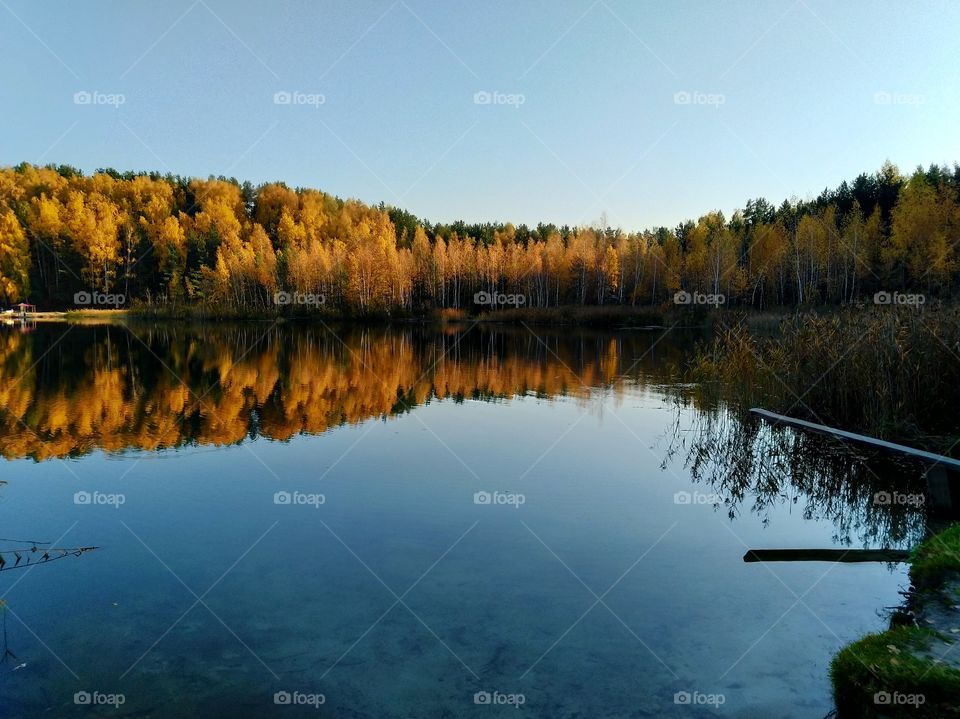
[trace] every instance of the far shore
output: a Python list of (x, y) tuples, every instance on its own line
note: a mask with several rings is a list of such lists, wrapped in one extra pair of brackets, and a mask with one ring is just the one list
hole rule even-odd
[(688, 329), (706, 329), (743, 318), (752, 326), (775, 329), (782, 320), (799, 312), (829, 313), (840, 308), (824, 307), (783, 307), (760, 310), (749, 308), (689, 308), (669, 306), (628, 307), (612, 306), (566, 306), (543, 308), (509, 308), (476, 313), (463, 309), (438, 309), (403, 313), (373, 312), (361, 315), (328, 311), (299, 313), (287, 311), (274, 313), (266, 311), (261, 313), (172, 309), (144, 306), (104, 309), (86, 308), (18, 313), (4, 313), (0, 317), (8, 326), (23, 321), (30, 323), (84, 323), (134, 321), (183, 321), (190, 322), (255, 321), (305, 322), (316, 321), (365, 324), (516, 324), (602, 327), (627, 330)]
[(127, 309), (83, 309), (81, 310), (55, 311), (47, 311), (5, 314), (0, 317), (8, 324), (16, 323), (22, 319), (29, 322), (67, 322), (72, 321), (118, 319), (128, 317), (136, 314)]

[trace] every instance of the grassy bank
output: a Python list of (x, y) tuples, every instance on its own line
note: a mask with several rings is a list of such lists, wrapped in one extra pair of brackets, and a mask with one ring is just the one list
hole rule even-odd
[(839, 719), (886, 717), (941, 717), (960, 716), (960, 582), (960, 523), (925, 541), (912, 553), (910, 574), (913, 587), (905, 616), (911, 619), (882, 633), (869, 635), (841, 650), (831, 664), (831, 676)]
[[(47, 311), (27, 313), (24, 318), (27, 322), (98, 322), (118, 320), (128, 318), (132, 313), (126, 309), (73, 309), (64, 311)], [(3, 320), (9, 323), (17, 323), (21, 321), (20, 314), (4, 315)]]
[(928, 540), (914, 550), (911, 562), (911, 580), (915, 588), (919, 591), (930, 589), (937, 590), (956, 576), (960, 578), (960, 524), (956, 524)]
[[(79, 309), (75, 310), (70, 310), (62, 313), (67, 320), (71, 321), (91, 319), (122, 319), (130, 316), (131, 312), (125, 309)], [(45, 314), (56, 315), (61, 313), (47, 313)]]

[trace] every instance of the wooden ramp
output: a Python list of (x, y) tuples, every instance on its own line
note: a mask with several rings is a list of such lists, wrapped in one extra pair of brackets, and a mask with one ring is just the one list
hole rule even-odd
[(750, 413), (774, 424), (779, 424), (834, 436), (855, 443), (916, 458), (930, 465), (940, 465), (960, 472), (960, 460), (863, 435), (774, 413), (760, 408), (752, 408)]
[(839, 440), (916, 459), (925, 466), (924, 473), (930, 505), (935, 512), (955, 516), (960, 505), (960, 483), (950, 480), (960, 477), (960, 460), (868, 436), (834, 428), (824, 425), (782, 415), (759, 408), (752, 408), (750, 413), (775, 425), (782, 425), (814, 432), (835, 437)]

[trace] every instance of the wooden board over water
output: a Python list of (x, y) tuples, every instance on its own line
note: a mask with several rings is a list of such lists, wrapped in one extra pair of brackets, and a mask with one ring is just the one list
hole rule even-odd
[(906, 550), (888, 549), (863, 550), (853, 549), (751, 549), (746, 552), (743, 558), (744, 562), (818, 561), (837, 562), (903, 562), (908, 560), (910, 552)]
[(955, 459), (875, 438), (775, 413), (759, 408), (754, 408), (749, 411), (754, 415), (776, 424), (780, 424), (834, 436), (849, 441), (883, 450), (911, 456), (930, 464), (941, 465), (960, 471), (960, 460)]

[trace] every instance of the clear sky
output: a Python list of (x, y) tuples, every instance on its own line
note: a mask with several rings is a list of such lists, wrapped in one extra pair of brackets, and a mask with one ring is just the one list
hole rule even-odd
[(728, 214), (751, 197), (811, 197), (889, 159), (903, 169), (960, 159), (960, 2), (884, 2), (815, 0), (634, 2), (627, 0), (359, 0), (343, 1), (165, 0), (161, 2), (0, 0), (0, 164), (64, 162), (87, 170), (110, 167), (202, 176), (224, 174), (257, 183), (276, 179), (374, 203), (385, 201), (431, 220), (595, 223), (605, 212), (610, 224), (630, 230), (675, 223), (716, 208)]

